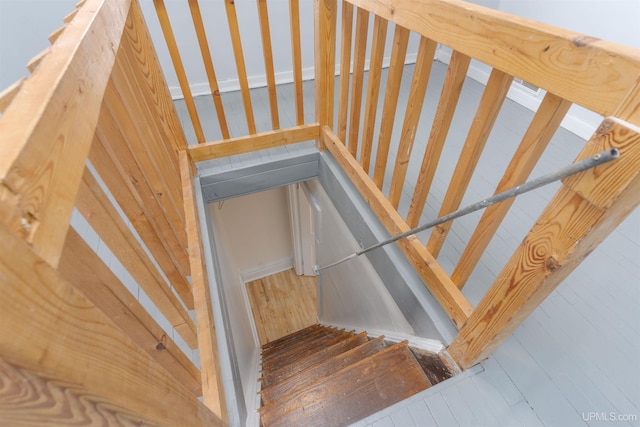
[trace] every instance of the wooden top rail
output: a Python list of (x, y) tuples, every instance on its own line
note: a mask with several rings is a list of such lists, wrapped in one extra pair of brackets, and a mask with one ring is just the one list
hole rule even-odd
[(390, 2), (383, 0), (344, 0), (462, 53), (547, 90), (561, 97), (605, 116), (612, 115), (640, 74), (640, 54), (638, 50), (601, 40), (458, 0), (397, 0)]

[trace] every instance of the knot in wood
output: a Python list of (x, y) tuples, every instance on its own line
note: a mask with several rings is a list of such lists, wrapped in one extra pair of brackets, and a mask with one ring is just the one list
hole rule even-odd
[(548, 271), (553, 272), (560, 268), (562, 266), (561, 265), (553, 256), (549, 256), (546, 261), (545, 265)]

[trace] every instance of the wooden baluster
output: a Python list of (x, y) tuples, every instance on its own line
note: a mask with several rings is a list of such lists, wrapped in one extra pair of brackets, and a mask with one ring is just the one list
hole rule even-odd
[[(496, 189), (495, 193), (499, 193), (525, 182), (546, 148), (551, 139), (560, 125), (570, 106), (570, 102), (547, 92), (544, 99)], [(515, 197), (486, 208), (477, 226), (452, 274), (452, 279), (459, 288), (463, 287), (510, 208), (515, 201)]]
[(365, 108), (360, 163), (364, 170), (368, 173), (369, 170), (376, 114), (380, 89), (380, 82), (382, 71), (382, 64), (386, 39), (388, 21), (376, 15), (374, 21), (373, 36), (368, 77), (367, 95), (365, 101)]
[(292, 60), (294, 75), (294, 81), (296, 105), (296, 121), (297, 125), (304, 125), (304, 99), (302, 81), (301, 39), (300, 30), (299, 0), (289, 0), (290, 10), (290, 22), (291, 32), (292, 54)]
[(411, 228), (418, 226), (437, 167), (462, 89), (471, 58), (455, 50), (451, 57), (440, 98), (431, 129), (425, 153), (408, 213), (407, 222)]
[(356, 21), (353, 74), (351, 98), (351, 110), (349, 128), (349, 136), (347, 146), (352, 156), (356, 157), (358, 147), (361, 113), (365, 60), (368, 31), (369, 14), (366, 10), (359, 8), (356, 15)]
[[(443, 216), (458, 209), (479, 159), (511, 84), (513, 77), (497, 69), (493, 69), (467, 137), (444, 200), (440, 210), (439, 216)], [(434, 228), (426, 248), (436, 257), (440, 251), (453, 222), (449, 221)]]
[(5, 89), (0, 93), (0, 117), (5, 111), (20, 91), (23, 85), (27, 78), (22, 78), (11, 85)]
[(257, 0), (258, 12), (259, 16), (265, 66), (265, 71), (269, 96), (269, 101), (272, 123), (272, 129), (276, 130), (280, 128), (279, 121), (279, 116), (275, 78), (274, 66), (272, 50), (272, 44), (271, 39), (267, 4), (266, 0)]
[(174, 67), (185, 102), (195, 133), (197, 141), (201, 143), (205, 141), (205, 137), (192, 94), (176, 41), (165, 6), (164, 0), (154, 0), (155, 8)]
[(203, 61), (217, 116), (223, 139), (230, 138), (228, 127), (220, 94), (216, 75), (205, 31), (198, 0), (189, 0), (189, 6)]
[(384, 102), (382, 116), (374, 173), (374, 181), (378, 188), (382, 189), (387, 163), (390, 143), (397, 106), (398, 99), (406, 54), (410, 32), (405, 28), (399, 25), (396, 25), (387, 83)]
[(349, 91), (351, 60), (352, 29), (353, 25), (353, 5), (346, 1), (342, 1), (342, 23), (340, 73), (338, 112), (338, 122), (337, 135), (342, 142), (346, 144)]
[(437, 44), (428, 38), (422, 37), (420, 43), (406, 111), (392, 178), (389, 195), (389, 200), (396, 210), (399, 204), (413, 146), (431, 71), (431, 67), (433, 63)]
[(225, 0), (225, 5), (227, 17), (237, 70), (238, 76), (247, 123), (249, 134), (256, 134), (255, 121), (248, 82), (246, 69), (236, 11), (235, 0)]
[[(314, 59), (315, 69), (315, 108), (316, 122), (322, 126), (326, 125), (333, 128), (334, 112), (335, 63), (337, 9), (336, 0), (314, 0), (314, 41), (315, 55)], [(318, 145), (322, 148), (322, 144), (319, 139)]]

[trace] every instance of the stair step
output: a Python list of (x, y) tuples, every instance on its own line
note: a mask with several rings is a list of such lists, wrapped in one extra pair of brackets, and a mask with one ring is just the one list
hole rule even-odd
[(269, 342), (263, 345), (262, 346), (262, 353), (268, 352), (278, 348), (282, 348), (295, 341), (310, 333), (324, 327), (318, 324), (315, 324), (308, 327), (304, 328), (285, 336)]
[(415, 348), (410, 348), (415, 358), (422, 368), (432, 385), (434, 385), (447, 379), (453, 377), (453, 368), (447, 365), (442, 359), (439, 354), (433, 353), (428, 351)]
[(290, 377), (303, 370), (326, 360), (338, 354), (342, 353), (360, 345), (368, 341), (365, 331), (325, 348), (317, 352), (300, 359), (296, 360), (295, 365), (285, 366), (275, 371), (265, 372), (262, 382), (262, 387), (265, 388), (286, 380)]
[(318, 426), (337, 427), (346, 426), (427, 388), (430, 384), (405, 342), (390, 347), (336, 372), (309, 388), (283, 397), (260, 409), (262, 425), (266, 427), (275, 426)]
[(263, 352), (262, 357), (263, 364), (279, 357), (289, 352), (294, 351), (299, 348), (303, 348), (313, 342), (323, 337), (329, 336), (333, 337), (342, 335), (346, 331), (329, 328), (325, 328), (323, 327), (303, 336), (299, 340), (290, 343), (286, 346), (280, 347), (267, 352)]
[(271, 358), (262, 364), (263, 372), (272, 372), (289, 365), (295, 365), (297, 361), (302, 359), (307, 356), (320, 351), (325, 348), (344, 340), (354, 335), (353, 331), (348, 332), (342, 332), (339, 334), (329, 334), (319, 337), (312, 341), (296, 347), (289, 351), (281, 354), (276, 357)]
[(280, 381), (269, 387), (262, 389), (261, 394), (263, 405), (267, 405), (276, 400), (289, 394), (295, 393), (312, 386), (317, 382), (337, 371), (342, 369), (365, 358), (381, 351), (387, 347), (382, 336), (371, 341), (367, 341), (356, 347), (340, 353), (298, 372), (295, 376), (290, 376), (284, 380)]

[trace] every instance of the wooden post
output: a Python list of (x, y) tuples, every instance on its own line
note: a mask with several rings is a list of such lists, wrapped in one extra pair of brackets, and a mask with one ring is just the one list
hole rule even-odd
[(315, 108), (316, 122), (321, 125), (326, 125), (333, 129), (335, 70), (335, 55), (336, 25), (337, 9), (336, 0), (314, 0), (314, 6), (315, 74)]
[(567, 277), (570, 272), (640, 204), (640, 127), (615, 118), (607, 118), (579, 155), (579, 160), (610, 148), (618, 148), (621, 154), (619, 159), (567, 179), (512, 257), (449, 347), (449, 352), (462, 368), (468, 368), (484, 359), (517, 328), (524, 319)]
[(184, 204), (186, 219), (187, 234), (189, 242), (191, 268), (196, 319), (198, 346), (200, 357), (202, 387), (204, 404), (226, 423), (228, 423), (228, 416), (222, 380), (220, 374), (220, 366), (216, 333), (211, 302), (211, 296), (204, 263), (200, 228), (194, 191), (193, 177), (195, 173), (194, 165), (187, 151), (181, 151), (180, 156), (181, 175), (184, 197)]

